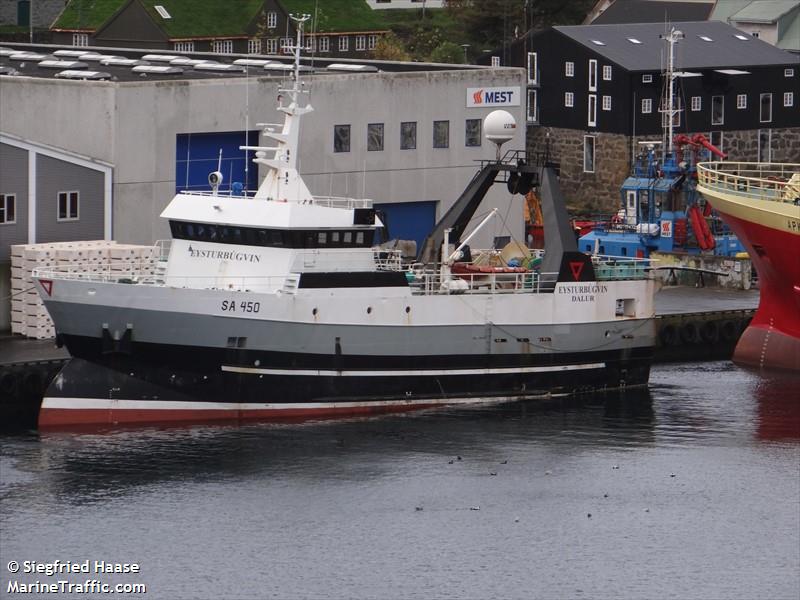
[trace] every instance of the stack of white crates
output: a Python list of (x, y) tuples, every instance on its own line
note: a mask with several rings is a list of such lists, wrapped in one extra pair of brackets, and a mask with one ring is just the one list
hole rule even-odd
[(110, 241), (87, 241), (18, 245), (11, 245), (11, 332), (38, 339), (46, 339), (56, 336), (53, 323), (34, 285), (31, 274), (34, 269), (52, 269), (59, 272), (67, 272), (72, 277), (82, 278), (152, 280), (156, 272), (156, 254), (152, 246), (125, 245)]

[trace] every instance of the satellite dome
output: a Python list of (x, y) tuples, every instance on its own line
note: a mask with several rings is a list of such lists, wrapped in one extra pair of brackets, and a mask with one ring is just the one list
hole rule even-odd
[(496, 144), (500, 145), (512, 139), (516, 132), (516, 123), (514, 117), (508, 112), (504, 110), (496, 110), (487, 115), (484, 121), (484, 130), (486, 139)]

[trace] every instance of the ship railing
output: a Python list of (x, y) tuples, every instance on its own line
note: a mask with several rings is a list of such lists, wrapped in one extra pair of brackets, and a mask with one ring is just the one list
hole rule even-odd
[(167, 240), (158, 240), (154, 243), (154, 247), (155, 251), (154, 254), (156, 261), (160, 262), (164, 262), (168, 261), (172, 243), (171, 239)]
[(592, 255), (592, 261), (597, 280), (609, 280), (642, 279), (649, 277), (652, 266), (655, 260), (648, 258), (606, 255)]
[(32, 277), (37, 278), (71, 280), (80, 280), (104, 283), (141, 283), (158, 284), (163, 276), (152, 258), (143, 260), (129, 260), (114, 262), (97, 263), (93, 262), (75, 263), (42, 267), (37, 268), (32, 271)]
[(377, 269), (383, 271), (403, 271), (402, 254), (400, 250), (390, 249), (385, 250), (373, 248), (339, 249), (333, 247), (325, 249), (313, 249), (303, 250), (296, 253), (290, 269), (293, 272), (316, 271), (345, 271)]
[(800, 204), (800, 164), (794, 163), (725, 162), (704, 162), (697, 165), (698, 182), (701, 187), (699, 191), (703, 192), (703, 187), (712, 193), (716, 191), (753, 199)]
[[(373, 199), (330, 196), (312, 196), (311, 204), (333, 208), (351, 209), (360, 208), (372, 208), (373, 204)], [(185, 195), (208, 197), (233, 198), (255, 198), (257, 191), (248, 190), (237, 193), (220, 191), (216, 192), (205, 190), (183, 190), (178, 193)], [(298, 200), (297, 202), (305, 203), (307, 202)]]

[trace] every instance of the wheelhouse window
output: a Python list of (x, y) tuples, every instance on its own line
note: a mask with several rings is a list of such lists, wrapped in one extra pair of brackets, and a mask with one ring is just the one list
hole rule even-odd
[[(374, 238), (374, 230), (334, 229), (308, 230), (295, 230), (265, 229), (246, 227), (176, 221), (170, 221), (170, 227), (173, 238), (199, 242), (210, 242), (220, 244), (284, 248), (343, 248), (368, 247), (372, 245)], [(231, 250), (215, 248), (189, 246), (192, 253), (200, 253), (204, 256), (225, 258), (241, 251), (235, 248)]]
[(720, 125), (724, 124), (724, 96), (720, 95), (712, 96), (712, 122), (711, 120), (712, 125)]
[(416, 149), (417, 123), (415, 122), (401, 122), (401, 149), (405, 150)]
[(58, 200), (57, 221), (74, 221), (79, 219), (79, 192), (77, 191), (58, 192)]
[(334, 125), (334, 152), (337, 153), (350, 152), (351, 132), (351, 126), (348, 124)]
[(465, 145), (468, 147), (477, 147), (481, 146), (481, 131), (482, 123), (481, 119), (467, 119), (465, 123)]
[(584, 136), (584, 150), (583, 171), (589, 173), (595, 173), (595, 136)]
[(762, 93), (760, 96), (760, 122), (764, 123), (772, 121), (772, 93)]
[(16, 198), (15, 194), (0, 194), (0, 224), (12, 224), (16, 222)]
[(367, 151), (384, 151), (384, 123), (372, 123), (367, 125)]
[(433, 122), (433, 148), (449, 148), (449, 121), (445, 120)]

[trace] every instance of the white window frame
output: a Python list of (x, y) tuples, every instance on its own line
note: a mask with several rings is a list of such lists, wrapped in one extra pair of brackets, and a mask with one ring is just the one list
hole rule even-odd
[(305, 46), (307, 51), (312, 53), (316, 53), (317, 49), (317, 38), (314, 36), (306, 36), (305, 41)]
[(651, 74), (643, 74), (642, 77), (642, 83), (652, 83), (653, 81), (653, 75)]
[(641, 114), (652, 114), (652, 106), (653, 102), (651, 98), (643, 98), (641, 101)]
[(501, 60), (499, 56), (491, 56), (491, 66), (494, 67), (500, 67), (501, 65)]
[(784, 77), (793, 77), (794, 75), (794, 69), (792, 68), (785, 68), (784, 71)]
[(278, 13), (275, 11), (271, 11), (267, 13), (267, 28), (272, 29), (277, 28), (278, 17)]
[(747, 94), (738, 94), (737, 97), (737, 109), (746, 109), (747, 107)]
[(567, 107), (574, 107), (574, 93), (572, 92), (565, 92), (564, 99), (564, 106)]
[(361, 51), (366, 51), (367, 47), (366, 42), (366, 35), (357, 35), (355, 39), (355, 50), (360, 52)]
[(574, 77), (574, 62), (570, 61), (566, 61), (565, 64), (565, 77)]
[(612, 69), (611, 65), (603, 65), (602, 70), (602, 79), (605, 81), (611, 81), (612, 79)]
[[(583, 154), (583, 173), (596, 173), (596, 136), (592, 135), (584, 135)], [(587, 168), (587, 148), (591, 145), (591, 168)], [(590, 145), (587, 140), (592, 140)]]
[(538, 85), (538, 57), (537, 52), (527, 52), (527, 69), (528, 85)]
[(596, 127), (597, 123), (597, 94), (588, 94), (587, 115), (587, 125), (590, 127)]
[(612, 106), (612, 97), (609, 95), (603, 95), (602, 98), (602, 110), (606, 111), (610, 111)]
[(281, 37), (280, 40), (280, 53), (285, 54), (291, 54), (291, 46), (293, 41), (291, 37)]
[(369, 36), (368, 34), (368, 50), (374, 50), (376, 47), (378, 39), (378, 35), (374, 34), (370, 34)]
[(212, 52), (219, 54), (233, 54), (233, 40), (216, 40), (212, 42)]
[(783, 97), (783, 106), (786, 107), (792, 107), (794, 104), (794, 93), (792, 92), (784, 92)]
[[(773, 119), (773, 114), (772, 93), (761, 93), (759, 99), (759, 123), (771, 123)], [(769, 98), (769, 112), (768, 119), (764, 120), (762, 112), (762, 103), (765, 98)]]
[[(725, 118), (724, 101), (724, 95), (712, 95), (711, 114), (711, 125), (724, 125)], [(715, 99), (717, 98), (722, 98), (721, 103), (722, 109), (720, 115), (720, 119), (717, 121), (715, 121), (714, 107)]]
[(274, 55), (278, 54), (279, 44), (279, 38), (270, 38), (266, 40), (266, 55)]
[(262, 40), (258, 38), (252, 38), (248, 40), (248, 54), (261, 54), (262, 48)]
[(533, 88), (529, 88), (527, 91), (527, 122), (534, 123), (538, 122), (538, 98), (537, 89)]
[[(712, 145), (713, 145), (719, 150), (724, 152), (724, 132), (721, 130), (717, 130), (709, 132), (708, 139)], [(714, 138), (716, 137), (715, 133), (719, 135), (719, 140), (716, 144)]]
[(588, 72), (588, 90), (591, 92), (597, 92), (598, 65), (598, 61), (595, 59), (589, 59)]
[[(772, 151), (771, 147), (772, 137), (772, 129), (770, 128), (765, 129), (758, 129), (757, 152), (758, 162), (771, 162), (772, 158)], [(767, 135), (766, 136), (767, 139), (766, 156), (762, 156), (762, 152), (763, 150), (761, 142), (762, 134), (763, 131), (766, 131)]]
[(349, 49), (349, 36), (345, 35), (339, 35), (338, 38), (338, 52), (347, 52)]
[[(69, 190), (67, 191), (59, 191), (57, 194), (56, 212), (57, 222), (72, 222), (80, 220), (80, 194), (78, 190)], [(62, 195), (66, 197), (66, 212), (67, 216), (63, 218), (60, 215), (60, 208)], [(74, 212), (76, 216), (73, 217), (69, 216), (73, 211), (71, 209), (74, 201)]]
[(190, 53), (195, 51), (194, 41), (183, 41), (179, 42), (175, 42), (173, 45), (173, 49), (177, 52)]
[(691, 110), (694, 111), (698, 111), (702, 110), (702, 97), (700, 96), (692, 96), (691, 99)]
[[(0, 194), (0, 211), (3, 215), (0, 219), (0, 225), (9, 224), (15, 224), (16, 222), (17, 211), (16, 194)], [(14, 209), (13, 211), (14, 215), (13, 220), (8, 220), (7, 216), (9, 204), (13, 205)]]
[(72, 46), (77, 47), (89, 47), (89, 35), (86, 33), (73, 33), (72, 40)]
[(325, 53), (330, 52), (330, 40), (329, 36), (323, 36), (319, 38), (319, 53)]

